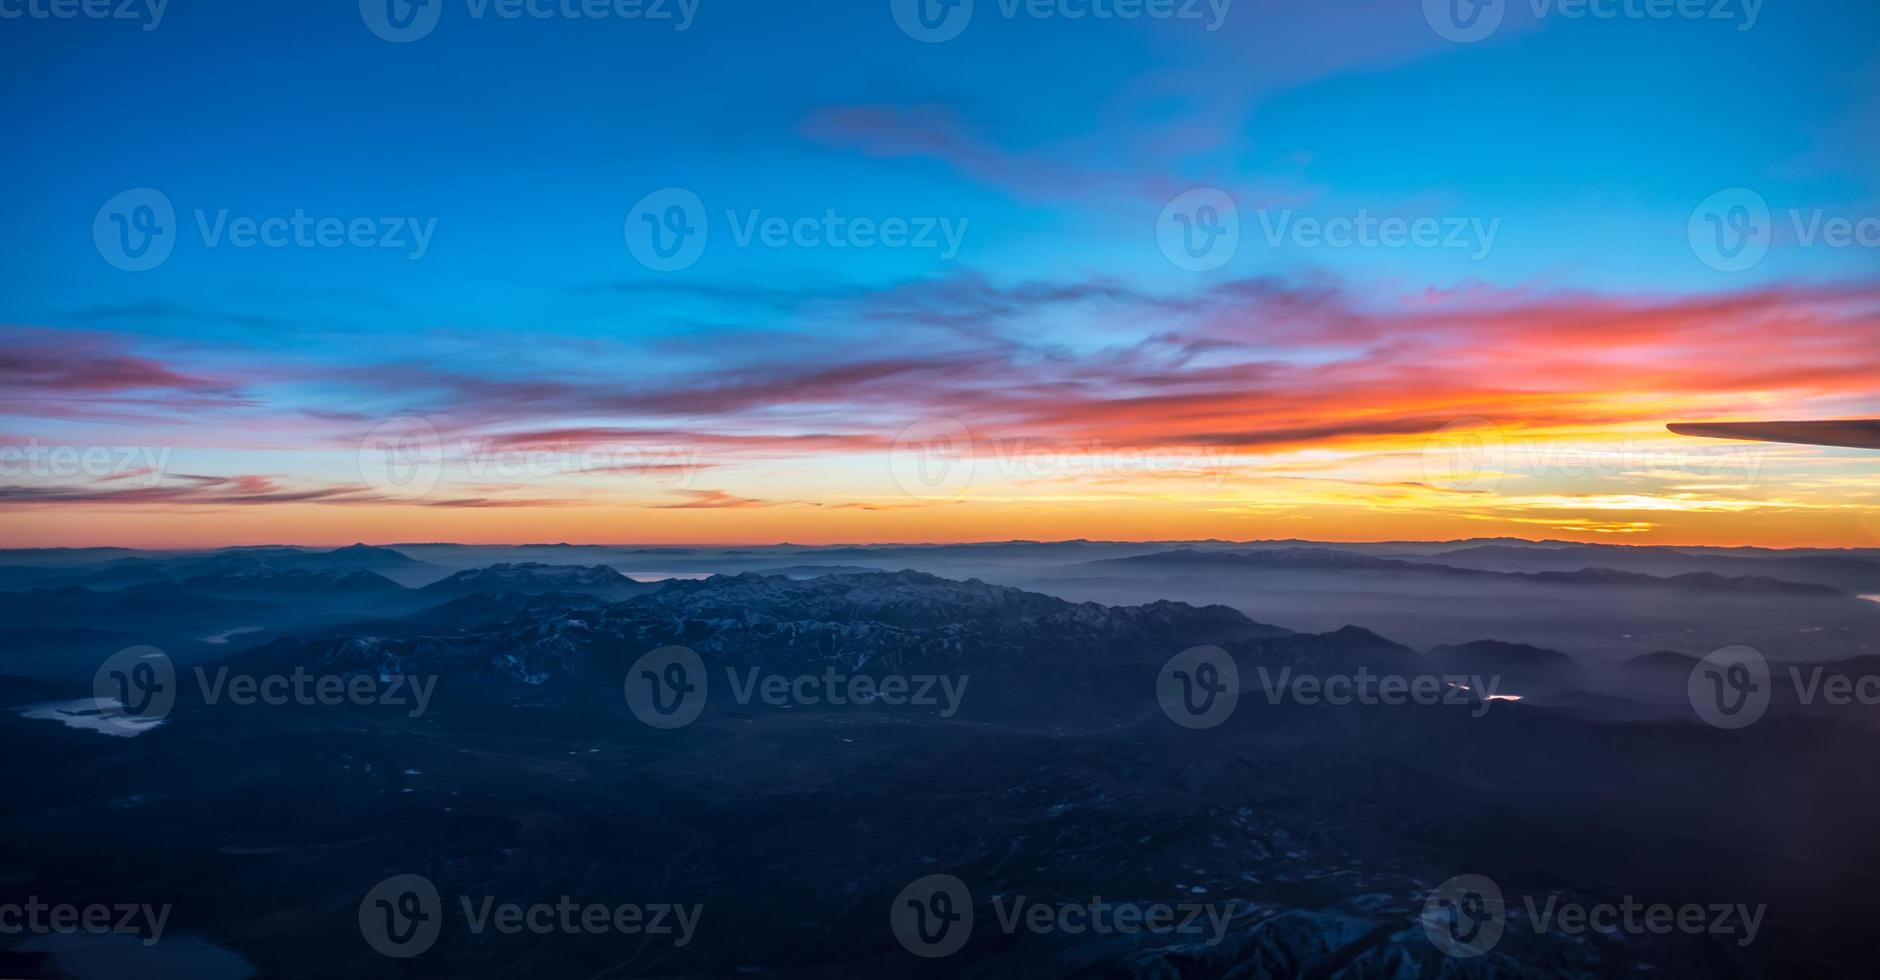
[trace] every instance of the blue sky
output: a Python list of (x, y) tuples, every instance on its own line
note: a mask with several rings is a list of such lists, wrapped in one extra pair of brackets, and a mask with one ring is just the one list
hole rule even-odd
[[(1422, 0), (1170, 5), (1175, 16), (1100, 17), (1114, 2), (978, 0), (958, 37), (927, 44), (896, 25), (894, 0), (816, 4), (535, 2), (542, 16), (503, 17), (481, 0), (430, 0), (435, 29), (398, 44), (371, 29), (388, 0), (319, 4), (133, 3), (131, 20), (51, 17), (67, 0), (0, 0), (0, 60), (6, 64), (0, 265), (0, 320), (42, 348), (47, 335), (219, 379), (218, 397), (237, 425), (458, 411), (470, 377), (515, 404), (517, 426), (671, 424), (671, 415), (571, 409), (530, 385), (571, 376), (644, 388), (726, 386), (864, 360), (965, 358), (1005, 344), (1007, 368), (1102, 356), (1163, 332), (1196, 329), (1192, 299), (1229, 283), (1276, 282), (1375, 313), (1434, 295), (1577, 296), (1597, 304), (1672, 304), (1770, 289), (1831, 289), (1872, 280), (1880, 250), (1794, 242), (1788, 212), (1858, 222), (1880, 213), (1880, 8), (1862, 2), (1684, 4), (1719, 16), (1650, 18), (1657, 0), (1603, 0), (1593, 8), (1528, 0), (1499, 7), (1500, 29), (1470, 44), (1445, 39)], [(1692, 245), (1693, 210), (1728, 188), (1746, 188), (1769, 206), (1773, 246), (1750, 268), (1718, 269)], [(1219, 188), (1238, 208), (1239, 245), (1220, 264), (1197, 272), (1164, 253), (1165, 208), (1194, 188)], [(148, 187), (174, 209), (173, 253), (144, 272), (116, 267), (93, 236), (108, 201)], [(702, 255), (678, 270), (648, 268), (628, 245), (646, 196), (672, 187), (696, 194), (709, 235)], [(242, 247), (202, 229), (303, 214), (310, 221), (392, 223), (409, 232), (387, 247)], [(825, 240), (739, 243), (741, 223), (827, 216), (905, 224), (934, 247), (834, 247)], [(15, 435), (162, 422), (53, 393), (13, 404), (0, 429)], [(1364, 217), (1430, 223), (1457, 247), (1327, 247), (1299, 225)], [(787, 419), (741, 402), (739, 424), (809, 435), (856, 417), (855, 402), (792, 400)], [(1234, 338), (1294, 366), (1337, 364), (1351, 345)], [(994, 311), (932, 308), (928, 285), (1017, 292)], [(1154, 297), (1160, 313), (1114, 296), (1035, 304), (1024, 290), (1092, 286)], [(386, 385), (400, 364), (453, 374), (457, 381)], [(147, 437), (212, 449), (201, 433)], [(244, 468), (225, 454), (208, 461), (230, 476)], [(963, 408), (926, 404), (895, 417)], [(724, 422), (701, 408), (688, 422)]]
[[(58, 324), (85, 310), (162, 302), (334, 319), (364, 328), (436, 325), (623, 330), (621, 303), (589, 302), (568, 290), (645, 276), (620, 249), (622, 217), (642, 193), (673, 185), (695, 189), (711, 210), (945, 216), (970, 221), (962, 254), (950, 263), (920, 249), (847, 255), (716, 249), (689, 280), (875, 284), (947, 273), (957, 264), (1033, 278), (1102, 273), (1182, 285), (1138, 232), (1160, 209), (1154, 186), (1213, 185), (1327, 215), (1371, 211), (1501, 219), (1495, 250), (1484, 261), (1450, 251), (1247, 248), (1233, 268), (1246, 274), (1325, 269), (1352, 280), (1411, 285), (1555, 282), (1592, 288), (1699, 290), (1737, 283), (1694, 262), (1682, 234), (1690, 209), (1718, 188), (1755, 187), (1777, 205), (1860, 211), (1873, 203), (1877, 10), (1862, 2), (1762, 6), (1756, 22), (1532, 18), (1523, 1), (1494, 38), (1466, 46), (1438, 39), (1414, 2), (1319, 4), (1308, 14), (1242, 0), (1212, 33), (1203, 21), (1008, 19), (988, 0), (959, 39), (922, 45), (899, 32), (885, 2), (812, 5), (701, 2), (688, 30), (671, 21), (471, 18), (466, 0), (442, 3), (437, 30), (407, 45), (374, 37), (352, 4), (171, 4), (153, 32), (133, 22), (14, 19), (0, 35), (18, 97), (0, 110), (0, 123), (19, 139), (2, 194), (15, 231), (4, 244), (10, 320)], [(435, 248), (419, 263), (378, 252), (207, 249), (187, 239), (167, 267), (128, 277), (90, 255), (90, 217), (109, 196), (139, 185), (160, 189), (187, 210), (437, 218)], [(934, 154), (879, 157), (804, 132), (819, 111), (854, 105), (923, 107), (993, 161), (978, 174)], [(1873, 267), (1870, 253), (1788, 256), (1780, 249), (1751, 276), (1838, 276)], [(1063, 190), (1037, 186), (1029, 172), (1057, 168)], [(163, 330), (219, 330), (178, 316)], [(670, 316), (709, 313), (667, 302)]]

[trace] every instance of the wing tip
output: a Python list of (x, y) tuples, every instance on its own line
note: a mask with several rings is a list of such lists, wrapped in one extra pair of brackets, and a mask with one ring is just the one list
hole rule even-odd
[(1880, 419), (1856, 419), (1850, 420), (1796, 421), (1764, 421), (1669, 423), (1666, 428), (1674, 434), (1695, 437), (1864, 449), (1880, 449)]

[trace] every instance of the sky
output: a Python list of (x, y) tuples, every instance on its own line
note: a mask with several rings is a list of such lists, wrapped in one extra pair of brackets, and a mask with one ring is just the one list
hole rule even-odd
[(1651, 544), (1880, 547), (1880, 453), (1670, 436), (1667, 422), (1880, 416), (1880, 13), (1864, 0), (1780, 4), (1749, 0), (1345, 0), (866, 0), (805, 4), (688, 0), (406, 0), (278, 4), (144, 0), (0, 0), (0, 529), (11, 546), (400, 542), (801, 543), (1089, 538), (1445, 539), (1498, 536)]

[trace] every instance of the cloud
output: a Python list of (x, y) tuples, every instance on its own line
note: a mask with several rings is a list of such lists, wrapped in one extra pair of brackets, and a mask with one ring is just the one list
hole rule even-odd
[(241, 506), (265, 504), (320, 502), (327, 503), (364, 503), (371, 495), (362, 488), (332, 487), (289, 489), (283, 487), (272, 477), (255, 475), (219, 476), (176, 474), (164, 478), (166, 482), (154, 486), (113, 489), (90, 489), (60, 486), (0, 486), (0, 507), (90, 504), (129, 505), (196, 505)]
[(474, 497), (472, 498), (452, 498), (418, 501), (424, 506), (442, 508), (487, 509), (526, 508), (555, 507), (572, 505), (576, 501), (557, 499), (531, 498), (502, 498)]
[(232, 408), (252, 405), (236, 385), (197, 369), (179, 367), (136, 351), (132, 337), (101, 331), (67, 331), (42, 328), (0, 325), (0, 416), (127, 422), (153, 421), (178, 412)]
[(654, 509), (732, 509), (757, 508), (777, 506), (778, 503), (737, 496), (721, 490), (687, 490), (681, 492), (689, 498), (683, 502), (653, 505)]
[[(222, 476), (170, 474), (157, 485), (107, 488), (48, 485), (0, 485), (0, 510), (68, 506), (92, 507), (151, 506), (236, 507), (288, 504), (360, 505), (402, 504), (441, 508), (531, 508), (569, 505), (576, 501), (546, 498), (430, 497), (407, 500), (389, 500), (364, 487), (339, 485), (296, 487), (283, 485), (277, 477), (257, 475)], [(116, 474), (99, 479), (98, 483), (116, 483), (130, 475)]]
[[(1106, 84), (1066, 87), (1027, 74), (1029, 58), (982, 66), (977, 83), (998, 92), (1023, 90), (1034, 112), (1047, 113), (1053, 124), (1042, 139), (1032, 117), (1007, 110), (999, 96), (968, 94), (941, 101), (828, 104), (806, 113), (797, 131), (812, 142), (877, 158), (934, 160), (968, 180), (1026, 201), (1072, 201), (1103, 206), (1165, 200), (1200, 183), (1229, 187), (1246, 203), (1296, 201), (1317, 192), (1280, 175), (1246, 176), (1246, 161), (1256, 155), (1254, 111), (1269, 96), (1346, 72), (1380, 70), (1432, 55), (1457, 55), (1460, 49), (1433, 32), (1415, 0), (1343, 0), (1339, 3), (1228, 4), (1214, 14), (1145, 24), (1128, 53), (1099, 46), (1085, 50), (1083, 71)], [(1107, 78), (1104, 74), (1140, 56), (1136, 44), (1153, 53), (1153, 64)], [(1538, 26), (1532, 18), (1512, 17), (1500, 31), (1500, 41)], [(1020, 32), (1026, 25), (1007, 22), (1000, 29)], [(1184, 12), (1202, 12), (1204, 4), (1185, 6)]]
[(63, 331), (0, 325), (0, 384), (16, 395), (98, 395), (132, 391), (145, 392), (226, 393), (230, 387), (223, 382), (186, 374), (154, 359), (131, 353), (124, 336), (88, 331)]
[(938, 104), (893, 105), (859, 104), (825, 107), (808, 114), (799, 131), (812, 141), (854, 149), (868, 156), (887, 159), (923, 157), (941, 160), (968, 178), (1034, 199), (1089, 195), (1106, 181), (1089, 168), (1068, 168), (1043, 154), (1008, 151), (976, 131), (950, 107)]
[[(694, 492), (666, 509), (784, 506), (737, 492), (745, 463), (883, 457), (905, 430), (923, 420), (958, 419), (979, 444), (1096, 453), (1109, 449), (1206, 448), (1227, 456), (1325, 452), (1412, 465), (1427, 436), (1455, 419), (1486, 418), (1513, 440), (1560, 432), (1661, 432), (1667, 419), (1746, 416), (1778, 403), (1797, 416), (1852, 417), (1880, 411), (1880, 284), (1788, 285), (1700, 295), (1633, 295), (1487, 286), (1383, 296), (1356, 293), (1332, 279), (1246, 278), (1165, 294), (1107, 277), (1006, 281), (969, 271), (849, 294), (805, 293), (816, 308), (815, 332), (778, 328), (790, 342), (729, 344), (722, 355), (676, 365), (659, 340), (545, 348), (473, 369), (441, 367), (418, 340), (375, 347), (369, 364), (305, 363), (284, 352), (250, 351), (256, 382), (237, 389), (183, 350), (167, 361), (137, 353), (130, 337), (98, 333), (16, 332), (5, 369), (15, 380), (67, 399), (55, 415), (44, 402), (10, 405), (15, 417), (126, 417), (144, 407), (152, 419), (238, 442), (256, 431), (286, 447), (354, 453), (381, 418), (415, 412), (438, 431), (448, 458), (477, 452), (610, 450), (595, 460), (627, 472), (713, 470), (730, 490)], [(352, 502), (346, 488), (225, 484), (156, 489), (119, 497), (135, 487), (11, 488), (10, 502)], [(553, 502), (536, 484), (488, 494), (447, 483), (431, 506), (473, 508)], [(153, 446), (177, 444), (142, 424), (131, 431)], [(1387, 484), (1421, 474), (1361, 475)], [(589, 468), (577, 463), (548, 474), (556, 479)]]

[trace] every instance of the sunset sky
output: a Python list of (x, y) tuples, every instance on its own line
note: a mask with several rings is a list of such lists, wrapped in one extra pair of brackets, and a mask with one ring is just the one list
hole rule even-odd
[[(1047, 538), (1416, 539), (1510, 536), (1637, 543), (1880, 546), (1880, 452), (1689, 439), (1664, 431), (1674, 420), (1880, 418), (1880, 6), (1860, 1), (1723, 5), (1727, 18), (1574, 17), (1516, 2), (1492, 37), (1450, 41), (1418, 0), (1198, 4), (1196, 18), (1046, 17), (986, 0), (952, 39), (910, 37), (889, 0), (792, 4), (702, 1), (685, 17), (503, 17), (469, 0), (434, 0), (435, 29), (393, 44), (366, 4), (174, 3), (158, 21), (0, 19), (10, 97), (1, 102), (0, 525), (10, 546), (399, 542), (803, 543)], [(348, 229), (330, 236), (242, 243), (240, 222), (296, 218)], [(1436, 240), (1326, 242), (1343, 221), (1438, 228)], [(677, 207), (706, 227), (676, 259), (647, 251)], [(1711, 237), (1747, 214), (1764, 234), (1747, 257)], [(1201, 258), (1183, 245), (1230, 227)], [(126, 221), (160, 250), (130, 248)]]

